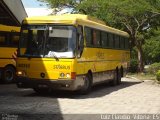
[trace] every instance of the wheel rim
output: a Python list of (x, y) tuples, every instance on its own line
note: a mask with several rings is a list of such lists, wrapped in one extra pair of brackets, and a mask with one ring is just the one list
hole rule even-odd
[(8, 81), (12, 81), (13, 79), (13, 75), (14, 77), (13, 72), (12, 70), (6, 70), (5, 73), (5, 80)]

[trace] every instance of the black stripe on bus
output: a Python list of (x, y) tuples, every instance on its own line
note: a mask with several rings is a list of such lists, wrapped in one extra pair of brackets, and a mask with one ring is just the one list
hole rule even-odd
[(114, 61), (122, 61), (120, 60), (96, 60), (98, 61), (94, 60), (96, 61), (78, 61), (78, 63), (87, 62), (101, 62)]

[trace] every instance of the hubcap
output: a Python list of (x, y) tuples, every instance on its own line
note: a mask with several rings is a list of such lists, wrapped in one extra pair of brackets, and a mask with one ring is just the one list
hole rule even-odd
[(10, 70), (6, 70), (5, 73), (5, 78), (7, 81), (11, 81), (13, 78), (13, 72)]

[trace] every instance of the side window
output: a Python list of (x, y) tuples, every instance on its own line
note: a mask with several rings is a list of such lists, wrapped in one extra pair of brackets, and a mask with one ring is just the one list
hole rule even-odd
[(0, 32), (0, 46), (3, 47), (8, 47), (10, 42), (9, 39), (10, 41), (10, 32)]
[(20, 33), (13, 32), (15, 33), (11, 33), (10, 46), (13, 47), (17, 47), (18, 46), (19, 34)]
[(96, 30), (93, 30), (93, 35), (92, 33), (93, 37), (93, 43), (94, 47), (99, 47), (101, 45), (100, 36), (100, 31)]
[(104, 47), (108, 47), (108, 34), (105, 32), (101, 32), (101, 35), (102, 47), (106, 48)]
[(115, 35), (115, 48), (120, 48), (120, 40), (118, 35)]
[(121, 49), (125, 49), (125, 41), (124, 37), (120, 37), (120, 47)]
[(0, 34), (0, 46), (5, 46), (6, 44), (6, 35), (5, 35), (1, 33)]
[(111, 33), (110, 32), (108, 36), (109, 42), (109, 47), (112, 48), (114, 47), (114, 35)]
[(5, 47), (17, 47), (18, 46), (19, 34), (20, 33), (12, 32), (0, 32), (0, 46)]
[(86, 44), (87, 46), (91, 46), (92, 44), (92, 32), (91, 28), (87, 27), (85, 27), (85, 32), (86, 40)]
[(129, 49), (129, 39), (127, 38), (125, 38), (125, 49)]

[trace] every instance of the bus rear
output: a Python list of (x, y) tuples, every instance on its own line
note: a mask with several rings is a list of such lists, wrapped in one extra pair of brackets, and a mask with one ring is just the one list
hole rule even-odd
[(32, 88), (37, 92), (39, 92), (48, 89), (56, 89), (75, 90), (79, 89), (79, 87), (83, 85), (83, 79), (79, 80), (76, 79), (80, 79), (76, 74), (76, 64), (77, 64), (75, 55), (76, 53), (76, 48), (77, 30), (75, 26), (71, 25), (64, 25), (48, 24), (50, 25), (44, 24), (23, 24), (21, 30), (21, 35), (19, 45), (17, 63), (17, 86), (20, 88)]

